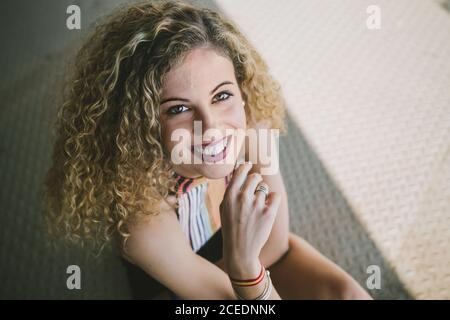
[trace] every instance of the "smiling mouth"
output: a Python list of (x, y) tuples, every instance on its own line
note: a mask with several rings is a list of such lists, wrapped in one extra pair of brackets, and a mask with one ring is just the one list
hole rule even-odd
[(198, 155), (202, 155), (204, 157), (217, 157), (226, 151), (227, 147), (228, 147), (230, 142), (231, 142), (232, 135), (228, 135), (230, 136), (225, 137), (219, 141), (210, 143), (211, 144), (205, 145), (196, 145), (191, 147), (191, 151), (196, 154)]

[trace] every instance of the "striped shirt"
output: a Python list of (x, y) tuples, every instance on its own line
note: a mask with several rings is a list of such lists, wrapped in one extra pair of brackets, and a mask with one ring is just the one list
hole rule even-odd
[[(212, 214), (208, 209), (206, 204), (208, 185), (207, 179), (203, 177), (197, 178), (187, 178), (177, 174), (176, 195), (178, 201), (179, 207), (176, 212), (183, 231), (190, 244), (191, 247), (195, 253), (219, 230), (221, 226), (220, 219)], [(228, 184), (229, 178), (228, 175), (225, 179), (225, 186)]]

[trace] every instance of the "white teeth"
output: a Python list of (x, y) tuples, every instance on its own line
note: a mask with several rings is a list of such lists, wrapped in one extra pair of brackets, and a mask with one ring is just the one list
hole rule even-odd
[(207, 147), (202, 150), (202, 147), (200, 146), (195, 147), (196, 154), (197, 153), (202, 153), (208, 156), (215, 156), (224, 150), (226, 145), (226, 139), (223, 139), (222, 141), (210, 147)]
[(198, 146), (196, 146), (195, 149), (195, 153), (200, 154), (202, 152), (202, 148)]

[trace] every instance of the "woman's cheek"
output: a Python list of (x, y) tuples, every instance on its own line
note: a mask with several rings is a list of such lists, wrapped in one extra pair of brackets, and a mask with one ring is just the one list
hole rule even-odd
[(184, 156), (188, 156), (185, 153), (186, 150), (190, 150), (191, 140), (191, 127), (184, 125), (182, 121), (170, 121), (170, 123), (166, 123), (162, 128), (162, 133), (163, 147), (165, 151), (169, 156), (171, 161), (174, 153), (178, 154), (182, 153)]
[(244, 108), (243, 108), (241, 103), (235, 103), (231, 108), (227, 108), (227, 109), (223, 115), (223, 119), (227, 119), (227, 122), (237, 128), (241, 128), (245, 129), (246, 125), (246, 116)]
[(166, 123), (162, 123), (162, 135), (163, 147), (165, 151), (168, 155), (170, 155), (172, 150), (175, 146), (177, 142), (172, 140), (172, 138), (171, 134), (173, 131), (172, 127), (170, 124)]

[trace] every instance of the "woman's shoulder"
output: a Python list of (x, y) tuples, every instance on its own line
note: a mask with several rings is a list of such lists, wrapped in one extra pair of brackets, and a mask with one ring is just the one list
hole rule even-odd
[(153, 244), (158, 243), (158, 247), (164, 250), (164, 243), (166, 242), (168, 235), (171, 235), (171, 239), (182, 239), (182, 237), (172, 237), (172, 235), (176, 235), (180, 233), (179, 224), (176, 214), (176, 210), (174, 206), (177, 202), (175, 195), (170, 195), (158, 203), (159, 210), (152, 214), (134, 219), (133, 221), (128, 223), (128, 230), (129, 236), (123, 251), (122, 249), (122, 256), (131, 263), (134, 263), (136, 253), (153, 246)]
[(133, 221), (129, 226), (130, 233), (138, 234), (143, 231), (150, 229), (155, 228), (155, 224), (156, 225), (164, 223), (164, 224), (177, 223), (176, 214), (176, 208), (177, 200), (176, 195), (170, 194), (165, 198), (155, 204), (149, 205), (148, 212), (152, 212), (152, 213), (138, 218)]

